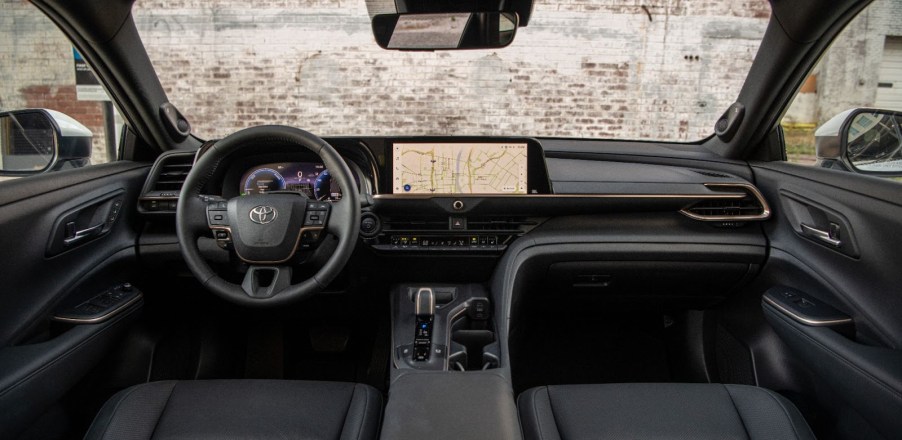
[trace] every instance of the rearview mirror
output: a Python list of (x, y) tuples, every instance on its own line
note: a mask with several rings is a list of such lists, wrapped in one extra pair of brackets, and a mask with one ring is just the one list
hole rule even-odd
[(845, 111), (833, 117), (816, 131), (816, 152), (819, 164), (824, 167), (835, 168), (877, 176), (892, 177), (902, 176), (902, 113), (888, 110), (858, 108)]
[(374, 36), (379, 46), (385, 49), (422, 51), (462, 49), (484, 49), (505, 47), (513, 41), (518, 25), (518, 14), (508, 12), (473, 12), (469, 13), (388, 14), (376, 15), (372, 21)]
[(37, 174), (67, 168), (81, 167), (89, 163), (92, 144), (92, 132), (77, 121), (62, 113), (44, 109), (30, 109), (0, 113), (0, 175), (11, 176), (21, 176)]

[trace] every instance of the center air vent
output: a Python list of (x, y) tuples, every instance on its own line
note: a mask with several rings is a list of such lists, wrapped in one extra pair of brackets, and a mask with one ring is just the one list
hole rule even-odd
[(469, 230), (480, 231), (522, 231), (526, 227), (536, 226), (536, 222), (524, 218), (504, 217), (474, 217), (469, 219), (467, 225)]
[(436, 231), (449, 230), (448, 221), (446, 217), (392, 217), (383, 219), (383, 228), (387, 231)]
[(746, 184), (704, 184), (707, 188), (715, 192), (721, 192), (725, 194), (721, 197), (714, 196), (695, 203), (679, 211), (694, 220), (714, 222), (732, 222), (761, 221), (770, 218), (770, 208), (759, 191), (754, 186)]
[[(384, 231), (402, 232), (411, 231), (415, 232), (424, 231), (447, 231), (454, 228), (450, 228), (448, 217), (393, 217), (383, 219)], [(470, 217), (466, 219), (466, 231), (506, 231), (519, 233), (536, 225), (536, 222), (525, 218), (509, 217), (497, 217)]]

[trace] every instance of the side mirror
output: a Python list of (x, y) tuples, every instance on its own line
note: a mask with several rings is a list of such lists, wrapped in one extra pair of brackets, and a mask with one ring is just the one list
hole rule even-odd
[(450, 13), (426, 13), (384, 14), (375, 16), (372, 21), (374, 36), (377, 42), (382, 49), (421, 51), (465, 49), (485, 49), (505, 47), (513, 41), (519, 23), (518, 14), (510, 12), (454, 12)]
[(888, 110), (857, 108), (840, 113), (818, 128), (815, 134), (816, 140), (815, 146), (819, 165), (823, 167), (834, 168), (871, 175), (885, 177), (898, 177), (902, 175), (902, 113)]
[(0, 176), (25, 176), (68, 168), (76, 168), (89, 164), (92, 145), (92, 132), (73, 118), (57, 111), (42, 109), (30, 109), (0, 113)]

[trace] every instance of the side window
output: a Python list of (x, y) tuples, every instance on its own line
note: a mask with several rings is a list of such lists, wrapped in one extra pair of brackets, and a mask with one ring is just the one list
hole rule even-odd
[(902, 13), (902, 0), (875, 0), (850, 23), (836, 39), (807, 78), (781, 122), (785, 134), (787, 158), (790, 162), (829, 168), (902, 180), (902, 60), (902, 21), (898, 20)]
[(103, 163), (116, 159), (119, 135), (122, 123), (121, 117), (88, 66), (63, 33), (40, 11), (29, 2), (4, 0), (0, 17), (0, 181), (8, 179)]

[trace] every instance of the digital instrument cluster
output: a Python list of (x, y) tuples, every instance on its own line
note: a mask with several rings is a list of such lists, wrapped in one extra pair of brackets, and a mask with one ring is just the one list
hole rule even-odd
[(341, 199), (342, 193), (337, 181), (333, 179), (328, 169), (320, 162), (284, 162), (258, 165), (245, 172), (241, 179), (240, 195), (259, 194), (282, 190), (303, 192), (311, 199), (322, 201), (336, 201)]

